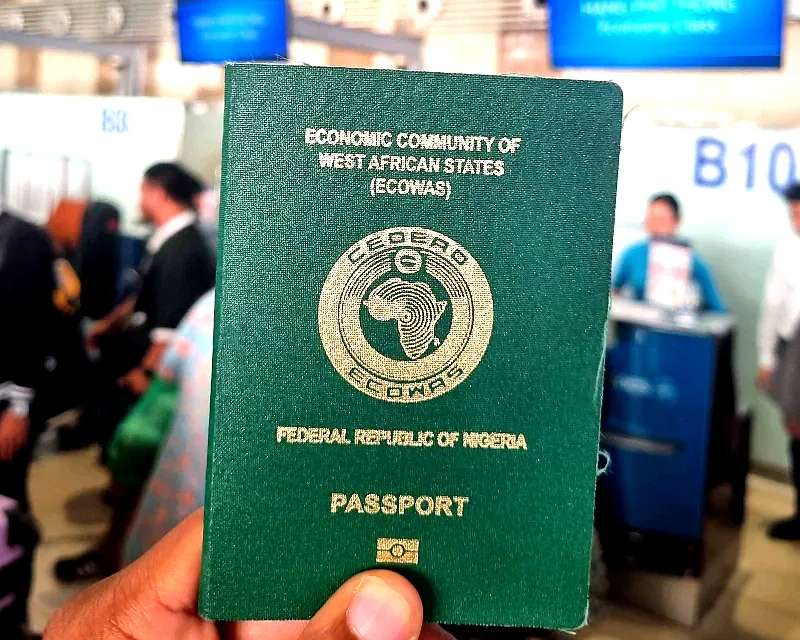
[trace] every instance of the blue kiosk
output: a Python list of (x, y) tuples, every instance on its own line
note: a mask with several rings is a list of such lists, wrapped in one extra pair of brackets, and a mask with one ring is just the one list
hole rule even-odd
[(607, 359), (601, 446), (610, 454), (610, 466), (598, 486), (597, 523), (614, 590), (622, 597), (652, 611), (692, 626), (698, 622), (732, 574), (738, 554), (739, 529), (744, 513), (745, 480), (749, 462), (749, 419), (737, 415), (732, 366), (734, 318), (719, 314), (682, 315), (623, 299), (613, 300)]

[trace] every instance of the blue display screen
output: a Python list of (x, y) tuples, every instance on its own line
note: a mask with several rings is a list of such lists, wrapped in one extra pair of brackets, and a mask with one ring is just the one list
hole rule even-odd
[(552, 0), (550, 4), (553, 65), (558, 68), (576, 67), (611, 68), (645, 68), (780, 67), (784, 0)]
[(181, 57), (184, 62), (201, 63), (220, 63), (242, 61), (268, 61), (286, 58), (288, 46), (287, 10), (285, 0), (184, 0), (179, 2), (177, 12)]

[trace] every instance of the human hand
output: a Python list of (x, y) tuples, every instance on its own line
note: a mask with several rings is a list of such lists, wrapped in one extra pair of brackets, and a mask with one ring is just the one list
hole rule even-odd
[(770, 368), (762, 367), (759, 371), (757, 375), (756, 384), (756, 388), (763, 392), (767, 389), (770, 383), (772, 376), (773, 372)]
[(438, 627), (422, 626), (422, 603), (412, 585), (400, 576), (388, 571), (369, 571), (351, 578), (333, 595), (310, 622), (241, 622), (217, 626), (200, 618), (197, 611), (203, 530), (202, 511), (197, 511), (137, 562), (115, 575), (81, 593), (54, 616), (43, 635), (46, 640), (190, 640), (453, 640), (451, 636)]
[(126, 387), (137, 396), (143, 395), (150, 385), (151, 379), (142, 367), (136, 367), (118, 379), (117, 384), (122, 387)]
[(12, 459), (13, 457), (27, 442), (29, 434), (29, 417), (17, 414), (10, 407), (5, 409), (0, 416), (0, 461), (6, 462)]

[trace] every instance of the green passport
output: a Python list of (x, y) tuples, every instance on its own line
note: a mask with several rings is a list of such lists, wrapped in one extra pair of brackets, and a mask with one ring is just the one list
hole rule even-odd
[(615, 198), (622, 119), (621, 90), (611, 83), (516, 77), (237, 64), (227, 66), (220, 246), (205, 534), (200, 611), (211, 620), (309, 619), (340, 584), (358, 571), (379, 567), (401, 572), (420, 590), (429, 622), (575, 629), (586, 617)]

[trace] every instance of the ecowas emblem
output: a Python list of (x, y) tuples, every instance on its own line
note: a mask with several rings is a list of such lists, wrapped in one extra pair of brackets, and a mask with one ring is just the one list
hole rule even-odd
[(445, 235), (421, 227), (394, 227), (373, 234), (351, 246), (335, 263), (324, 284), (319, 303), (319, 331), (325, 351), (339, 374), (353, 386), (368, 395), (389, 402), (421, 402), (441, 396), (465, 380), (479, 364), (490, 341), (493, 323), (493, 302), (489, 284), (481, 267), (465, 248)]

